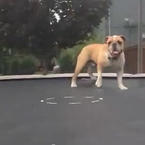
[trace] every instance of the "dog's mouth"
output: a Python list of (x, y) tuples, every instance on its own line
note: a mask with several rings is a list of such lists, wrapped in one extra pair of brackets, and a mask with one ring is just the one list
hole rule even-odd
[(116, 59), (117, 58), (119, 57), (122, 52), (122, 49), (121, 51), (117, 50), (112, 51), (110, 53), (111, 57)]
[(117, 57), (120, 53), (120, 51), (112, 51), (111, 55), (114, 57)]

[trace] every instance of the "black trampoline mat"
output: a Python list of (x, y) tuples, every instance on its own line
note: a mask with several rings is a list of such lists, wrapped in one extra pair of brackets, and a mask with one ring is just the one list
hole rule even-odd
[(0, 145), (145, 145), (145, 82), (145, 78), (133, 79), (124, 79), (125, 85), (130, 89), (126, 91), (122, 91), (118, 88), (117, 83), (115, 78), (105, 79), (104, 77), (103, 82), (103, 87), (99, 89), (94, 86), (95, 82), (90, 80), (84, 79), (78, 80), (78, 88), (70, 88), (70, 79), (50, 79), (30, 80), (8, 81), (1, 81), (0, 84)]

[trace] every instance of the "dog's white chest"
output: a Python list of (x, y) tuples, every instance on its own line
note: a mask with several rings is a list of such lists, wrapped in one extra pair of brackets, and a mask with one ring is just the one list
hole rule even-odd
[(116, 68), (120, 67), (123, 63), (124, 58), (122, 54), (119, 58), (116, 59), (110, 58), (109, 57), (106, 53), (106, 60), (105, 67), (111, 67)]

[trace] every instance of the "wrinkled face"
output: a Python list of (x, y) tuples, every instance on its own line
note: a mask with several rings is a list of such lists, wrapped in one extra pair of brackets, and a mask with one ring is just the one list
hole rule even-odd
[(105, 41), (106, 41), (107, 46), (108, 44), (108, 50), (111, 56), (114, 57), (118, 57), (120, 54), (124, 49), (124, 47), (125, 37), (121, 35), (114, 35), (112, 36), (107, 36)]

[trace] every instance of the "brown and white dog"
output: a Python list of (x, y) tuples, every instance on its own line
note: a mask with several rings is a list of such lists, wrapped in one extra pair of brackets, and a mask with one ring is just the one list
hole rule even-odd
[[(116, 69), (117, 74), (117, 78), (118, 86), (121, 90), (124, 90), (129, 89), (123, 85), (122, 78), (124, 70), (125, 58), (124, 51), (124, 47), (125, 37), (121, 35), (115, 35), (113, 36), (107, 36), (104, 44), (92, 44), (88, 45), (82, 49), (77, 59), (77, 62), (74, 74), (72, 78), (71, 85), (71, 87), (77, 87), (76, 81), (77, 79), (77, 77), (82, 69), (86, 64), (90, 60), (96, 63), (97, 65), (97, 69), (98, 77), (95, 85), (98, 87), (101, 87), (102, 85), (102, 72), (104, 67), (111, 66)], [(89, 73), (90, 77), (93, 77), (92, 73), (90, 70)]]

